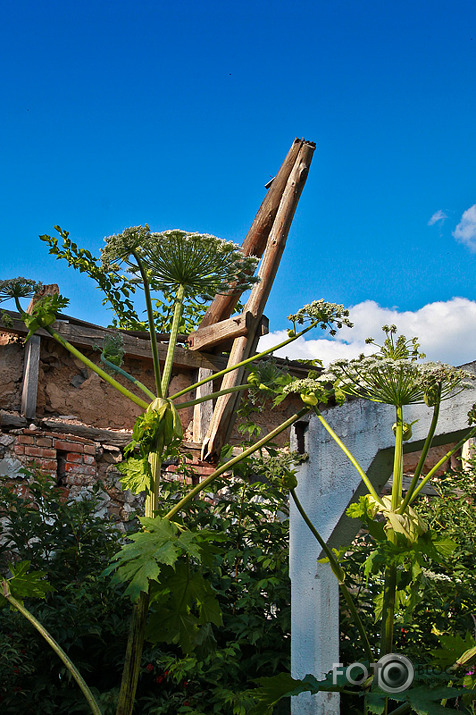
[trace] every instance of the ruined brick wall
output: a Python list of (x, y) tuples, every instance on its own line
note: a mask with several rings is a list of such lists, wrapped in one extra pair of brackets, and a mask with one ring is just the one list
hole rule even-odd
[[(0, 473), (3, 483), (9, 484), (20, 494), (25, 494), (28, 490), (29, 475), (21, 471), (22, 467), (31, 472), (38, 470), (55, 478), (57, 484), (63, 491), (65, 498), (81, 498), (91, 492), (93, 486), (99, 484), (100, 507), (99, 514), (106, 515), (127, 529), (127, 523), (143, 513), (143, 497), (134, 495), (121, 489), (120, 479), (121, 473), (116, 466), (123, 460), (122, 449), (118, 446), (76, 436), (71, 434), (47, 431), (30, 424), (27, 428), (14, 429), (0, 433)], [(188, 483), (197, 483), (213, 472), (214, 467), (201, 462), (199, 450), (188, 443), (185, 448), (190, 455), (186, 460), (189, 474), (184, 480)], [(175, 479), (177, 467), (173, 465), (167, 465), (164, 470), (164, 479)]]

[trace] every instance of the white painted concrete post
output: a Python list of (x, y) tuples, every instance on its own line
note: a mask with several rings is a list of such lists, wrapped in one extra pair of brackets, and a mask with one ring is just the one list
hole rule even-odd
[[(320, 548), (291, 500), (290, 520), (291, 636), (291, 668), (293, 677), (300, 678), (312, 673), (318, 679), (330, 670), (333, 664), (339, 662), (338, 636), (339, 598), (337, 582), (327, 564), (319, 564)], [(314, 415), (310, 420), (305, 439), (305, 448), (310, 459), (300, 467), (296, 492), (309, 517), (323, 538), (333, 547), (350, 543), (359, 527), (358, 521), (344, 516), (350, 501), (367, 492), (356, 471)], [(395, 420), (394, 407), (360, 400), (354, 400), (343, 405), (329, 409), (324, 413), (327, 421), (354, 455), (377, 489), (381, 488), (391, 475), (393, 456), (393, 438), (392, 425)], [(450, 402), (442, 404), (438, 429), (432, 444), (437, 445), (459, 440), (468, 429), (466, 414), (476, 399), (476, 389), (465, 391)], [(337, 715), (339, 711), (339, 698), (338, 694), (323, 693), (315, 695), (304, 693), (291, 699), (291, 712), (295, 715)], [(422, 404), (405, 407), (404, 418), (407, 422), (419, 419), (413, 426), (413, 437), (411, 443), (406, 443), (405, 451), (411, 452), (422, 448), (431, 421), (432, 411)], [(291, 449), (298, 448), (294, 433), (291, 440)]]

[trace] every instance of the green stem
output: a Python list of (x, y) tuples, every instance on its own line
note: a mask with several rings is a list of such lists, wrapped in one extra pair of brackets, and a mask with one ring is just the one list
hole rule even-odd
[(408, 703), (404, 703), (398, 707), (389, 714), (392, 715), (403, 715), (406, 713), (410, 712), (412, 706)]
[(216, 399), (223, 395), (245, 390), (250, 389), (250, 385), (246, 384), (247, 385), (241, 385), (235, 386), (206, 395), (196, 399), (185, 402), (179, 403), (174, 403), (177, 410), (188, 407), (191, 407), (206, 401), (209, 400)]
[(144, 290), (149, 327), (149, 331), (151, 346), (155, 381), (157, 394), (158, 397), (162, 397), (160, 364), (159, 360), (154, 318), (148, 278), (142, 262), (136, 252), (131, 252), (137, 263), (142, 279)]
[(183, 285), (179, 285), (176, 295), (174, 313), (169, 342), (162, 380), (162, 393), (166, 397), (172, 372), (173, 359), (176, 346), (179, 326), (183, 308), (183, 302), (185, 294), (185, 288)]
[(456, 446), (447, 452), (422, 480), (418, 486), (414, 490), (410, 498), (409, 503), (411, 504), (422, 489), (444, 463), (463, 446), (465, 442), (476, 434), (476, 427), (475, 427), (469, 431), (466, 436), (459, 441)]
[(153, 518), (158, 507), (158, 498), (162, 464), (161, 455), (157, 453), (150, 454), (149, 460), (151, 464), (151, 470), (152, 474), (150, 491), (146, 498), (145, 507), (145, 516), (148, 517)]
[(423, 447), (421, 455), (414, 473), (414, 475), (404, 500), (398, 510), (398, 513), (403, 514), (411, 499), (415, 488), (418, 482), (430, 448), (432, 443), (433, 437), (436, 429), (439, 416), (440, 402), (439, 400), (434, 407), (432, 420), (428, 434)]
[(252, 454), (263, 447), (271, 441), (278, 435), (289, 427), (296, 421), (308, 413), (308, 408), (303, 408), (263, 438), (250, 447), (245, 450), (240, 454), (223, 464), (199, 484), (193, 488), (166, 514), (165, 518), (170, 520), (192, 499), (209, 485), (213, 481), (223, 473), (230, 470), (236, 463)]
[[(149, 601), (149, 594), (141, 592), (138, 603), (134, 605), (130, 625), (125, 660), (122, 674), (121, 683), (116, 715), (128, 715), (132, 714), (139, 676), (144, 643)], [(153, 518), (158, 508), (158, 494), (162, 462), (159, 453), (151, 453), (150, 458), (152, 475), (150, 489), (147, 494), (145, 504), (145, 517)]]
[[(380, 657), (392, 652), (395, 605), (396, 592), (397, 570), (395, 565), (391, 565), (386, 569), (384, 587), (383, 607), (382, 608), (383, 618), (381, 642)], [(394, 542), (393, 537), (390, 541)]]
[(65, 665), (77, 683), (83, 694), (92, 712), (96, 715), (101, 715), (101, 711), (93, 695), (78, 670), (61, 647), (57, 642), (42, 625), (26, 608), (23, 604), (12, 596), (7, 582), (2, 580), (2, 591), (3, 595), (8, 601), (15, 608), (30, 622), (55, 652)]
[(313, 409), (320, 421), (339, 447), (344, 452), (359, 474), (373, 498), (380, 504), (383, 506), (383, 502), (375, 490), (367, 475), (357, 461), (350, 451), (333, 430), (324, 418), (317, 407), (318, 406), (314, 406)]
[[(129, 636), (126, 659), (123, 672), (118, 707), (115, 715), (131, 715), (138, 679), (143, 646), (148, 604), (148, 595), (144, 594), (144, 598), (134, 607)], [(170, 520), (195, 496), (207, 487), (211, 482), (238, 462), (264, 446), (297, 420), (308, 413), (308, 408), (303, 408), (257, 443), (224, 464), (194, 488), (184, 497), (166, 514), (165, 518)], [(146, 501), (146, 515), (153, 515), (152, 492)]]
[(402, 492), (403, 472), (403, 409), (401, 405), (396, 408), (395, 446), (394, 451), (394, 461), (392, 485), (392, 492), (391, 507), (392, 511), (396, 511), (400, 504)]
[(155, 401), (156, 397), (152, 391), (148, 389), (145, 385), (121, 368), (108, 360), (101, 354), (101, 362), (105, 365), (110, 369), (113, 370), (127, 379), (144, 392), (150, 399)]
[(132, 715), (139, 676), (148, 610), (149, 602), (149, 597), (148, 593), (141, 592), (138, 603), (134, 605), (131, 621), (127, 646), (116, 713), (116, 715)]
[(352, 597), (345, 583), (345, 574), (336, 559), (333, 553), (310, 520), (301, 503), (296, 494), (295, 489), (291, 489), (290, 492), (293, 499), (298, 510), (306, 524), (321, 547), (329, 561), (332, 570), (337, 579), (340, 590), (350, 610), (356, 626), (362, 639), (366, 656), (371, 663), (373, 660), (373, 655), (369, 640), (363, 624)]
[(315, 321), (299, 333), (287, 339), (281, 343), (248, 358), (234, 365), (205, 378), (184, 389), (169, 398), (173, 400), (189, 392), (211, 380), (214, 380), (230, 372), (264, 357), (296, 340), (319, 324), (319, 321)]
[(145, 409), (147, 408), (149, 404), (135, 395), (109, 375), (97, 365), (90, 360), (66, 340), (60, 335), (49, 325), (46, 329), (52, 336), (55, 340), (97, 374), (117, 390), (123, 395), (131, 400), (136, 404)]

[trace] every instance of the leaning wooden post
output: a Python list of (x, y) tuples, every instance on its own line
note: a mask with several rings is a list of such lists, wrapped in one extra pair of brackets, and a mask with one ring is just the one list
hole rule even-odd
[[(240, 362), (250, 356), (256, 347), (258, 329), (266, 302), (276, 275), (294, 214), (307, 178), (315, 146), (313, 142), (302, 142), (292, 170), (289, 177), (270, 232), (266, 248), (258, 274), (261, 280), (254, 286), (244, 311), (252, 313), (253, 319), (246, 336), (235, 338), (228, 362), (229, 366)], [(239, 393), (232, 393), (218, 398), (209, 430), (202, 449), (202, 460), (215, 461), (219, 456), (222, 447), (228, 441), (234, 422)], [(241, 383), (244, 375), (244, 368), (229, 373), (223, 377), (221, 389), (229, 388)]]
[[(245, 255), (253, 255), (260, 258), (265, 250), (268, 238), (281, 201), (283, 193), (296, 160), (299, 151), (304, 141), (296, 138), (293, 143), (285, 159), (266, 194), (251, 226), (242, 244), (242, 250)], [(198, 330), (205, 327), (229, 318), (241, 294), (232, 292), (227, 294), (216, 296), (204, 316)]]
[[(33, 419), (36, 414), (37, 398), (41, 343), (41, 339), (39, 335), (32, 335), (26, 344), (25, 350), (21, 402), (21, 414), (28, 419)], [(43, 286), (40, 292), (33, 297), (27, 309), (27, 313), (31, 314), (33, 308), (36, 302), (42, 297), (46, 295), (52, 295), (60, 293), (57, 283)]]

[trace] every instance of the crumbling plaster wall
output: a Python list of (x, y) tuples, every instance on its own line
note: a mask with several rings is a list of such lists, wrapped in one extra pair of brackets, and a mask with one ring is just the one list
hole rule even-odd
[(24, 351), (23, 340), (19, 337), (15, 335), (9, 335), (0, 333), (0, 406), (4, 409), (15, 411), (20, 411), (22, 381), (24, 358)]
[[(37, 414), (41, 416), (70, 416), (90, 426), (114, 429), (132, 429), (137, 416), (142, 412), (141, 408), (126, 398), (56, 342), (42, 338), (38, 387)], [(154, 376), (151, 362), (134, 358), (126, 357), (123, 368), (152, 390), (154, 390)], [(182, 372), (173, 376), (171, 387), (173, 393), (192, 383), (192, 372)], [(186, 430), (192, 418), (192, 408), (185, 408), (179, 412), (184, 430)], [(141, 395), (126, 379), (119, 375), (114, 378), (128, 389)], [(83, 350), (84, 354), (94, 362), (98, 362), (99, 352)]]

